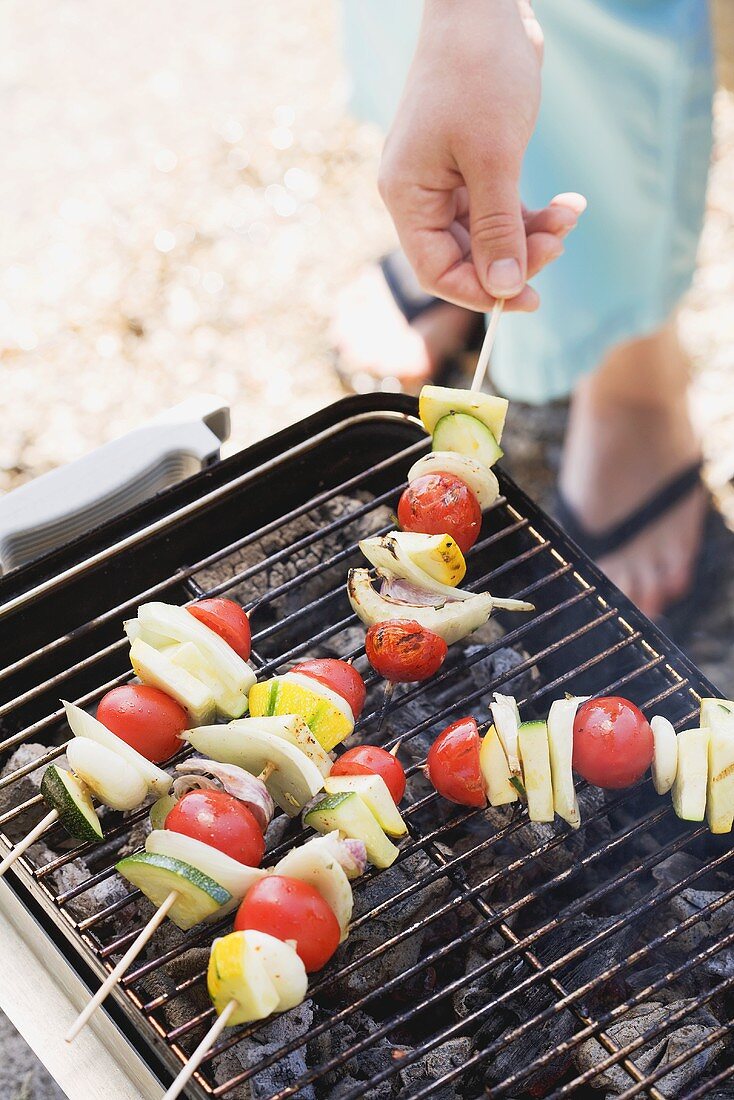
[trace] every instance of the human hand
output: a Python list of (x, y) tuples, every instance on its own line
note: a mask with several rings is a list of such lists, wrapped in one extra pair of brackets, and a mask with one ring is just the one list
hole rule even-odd
[(398, 111), (384, 149), (379, 178), (380, 192), (394, 221), (402, 247), (426, 292), (475, 310), (488, 311), (499, 297), (507, 299), (506, 308), (529, 311), (537, 308), (539, 297), (526, 281), (563, 252), (562, 237), (574, 227), (586, 204), (580, 194), (557, 195), (545, 209), (528, 213), (520, 204), (519, 183), (523, 156), (534, 127), (539, 104), (543, 37), (528, 0), (426, 0), (418, 45)]

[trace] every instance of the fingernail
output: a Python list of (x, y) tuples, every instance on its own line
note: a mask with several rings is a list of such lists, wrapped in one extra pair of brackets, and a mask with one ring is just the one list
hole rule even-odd
[(489, 266), (487, 279), (489, 292), (495, 297), (500, 298), (512, 297), (522, 291), (523, 283), (520, 265), (515, 259), (502, 259), (493, 261)]

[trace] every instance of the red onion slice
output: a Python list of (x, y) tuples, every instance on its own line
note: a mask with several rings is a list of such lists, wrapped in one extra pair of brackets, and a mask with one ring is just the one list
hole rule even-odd
[(210, 787), (216, 785), (208, 776), (219, 782), (225, 791), (245, 804), (253, 814), (264, 833), (275, 813), (275, 805), (264, 783), (259, 779), (240, 767), (203, 758), (195, 758), (179, 763), (176, 767), (177, 771), (185, 774), (175, 780), (173, 785), (174, 795), (178, 797), (195, 786)]
[(401, 605), (418, 606), (440, 606), (447, 603), (460, 602), (459, 600), (453, 600), (443, 595), (439, 595), (403, 579), (395, 577), (384, 577), (380, 589), (380, 595), (384, 598)]

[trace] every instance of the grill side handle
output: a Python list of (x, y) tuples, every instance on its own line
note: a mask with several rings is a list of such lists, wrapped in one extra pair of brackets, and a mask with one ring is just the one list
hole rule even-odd
[(230, 435), (229, 407), (214, 395), (196, 395), (157, 416), (146, 424), (74, 461), (39, 477), (0, 498), (0, 572), (6, 573), (81, 535), (218, 460), (221, 445)]

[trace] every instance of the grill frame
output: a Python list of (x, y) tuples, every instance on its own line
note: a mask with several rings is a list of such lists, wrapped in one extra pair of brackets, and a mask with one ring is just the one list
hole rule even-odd
[[(33, 616), (59, 598), (62, 611), (79, 583), (88, 586), (110, 564), (156, 547), (176, 556), (170, 541), (181, 531), (181, 523), (200, 523), (207, 512), (241, 492), (262, 491), (263, 485), (292, 465), (297, 469), (320, 452), (354, 429), (381, 426), (385, 436), (379, 447), (392, 453), (392, 437), (402, 436), (415, 440), (414, 450), (426, 445), (412, 399), (390, 395), (347, 399), (305, 421), (193, 477), (186, 482), (46, 558), (0, 580), (0, 620), (11, 624), (31, 606)], [(664, 665), (672, 677), (680, 676), (684, 684), (663, 694), (669, 696), (689, 689), (693, 701), (699, 693), (719, 694), (682, 653), (634, 608), (506, 475), (501, 476), (502, 493), (511, 503), (498, 506), (516, 514), (516, 530), (501, 534), (510, 524), (481, 540), (485, 551), (518, 533), (532, 533), (537, 541), (513, 567), (534, 569), (538, 557), (548, 552), (560, 559), (558, 580), (576, 578), (578, 593), (563, 610), (570, 615), (592, 601), (603, 609), (597, 623), (625, 624), (628, 639), (623, 645), (645, 647), (656, 670)], [(126, 992), (142, 974), (138, 966), (110, 999), (109, 1010), (129, 1040), (163, 1080), (181, 1066), (167, 1044), (157, 1043), (140, 1028), (140, 1013)], [(37, 888), (40, 880), (23, 863), (9, 880), (19, 897), (64, 953), (69, 944), (78, 953), (77, 934), (53, 900)], [(37, 660), (62, 657), (66, 646), (76, 646), (86, 628), (82, 626), (61, 646), (32, 651), (33, 657), (15, 657), (16, 671), (9, 674), (6, 662), (0, 675), (0, 689), (21, 682)], [(191, 598), (202, 593), (194, 578), (201, 570), (198, 563), (160, 584), (163, 599), (172, 588), (180, 598)], [(0, 710), (0, 721), (24, 708), (35, 708), (52, 689), (41, 690), (25, 686), (25, 702), (19, 705), (17, 694), (4, 695)], [(498, 927), (511, 948), (514, 932), (477, 893), (471, 900), (485, 921)], [(77, 961), (80, 976), (88, 983), (107, 974), (101, 958), (87, 953)], [(118, 616), (103, 611), (103, 620), (90, 633), (101, 629), (103, 636), (119, 637)], [(429, 852), (439, 872), (443, 855), (430, 834), (415, 845)], [(268, 672), (296, 654), (261, 659), (261, 669)], [(533, 694), (533, 699), (546, 698), (552, 689), (560, 691), (562, 684), (552, 681)], [(536, 627), (552, 619), (558, 608), (541, 609)], [(2, 744), (14, 748), (21, 733), (10, 728)], [(500, 563), (489, 573), (492, 583), (506, 575), (506, 567)], [(188, 1094), (201, 1098), (212, 1094), (194, 1082)], [(532, 969), (542, 965), (535, 955), (522, 950)], [(356, 480), (376, 478), (375, 467), (368, 467)], [(117, 655), (124, 643), (109, 641), (111, 659)], [(508, 622), (510, 640), (525, 628)], [(581, 623), (577, 640), (597, 627)], [(383, 458), (388, 465), (407, 462), (403, 451), (397, 459)], [(103, 959), (124, 945), (124, 937), (103, 954)], [(54, 724), (42, 718), (34, 729), (52, 729)], [(460, 877), (455, 882), (450, 868), (448, 877), (460, 891), (466, 888)], [(650, 1096), (660, 1096), (653, 1083), (642, 1088)], [(233, 1040), (225, 1037), (215, 1049), (226, 1050)], [(562, 639), (561, 648), (574, 642), (573, 633)], [(374, 721), (375, 713), (365, 716), (363, 727)], [(562, 998), (568, 994), (562, 985), (554, 990)], [(639, 1070), (630, 1062), (631, 1083)], [(457, 712), (471, 709), (463, 698)], [(384, 494), (388, 498), (399, 491), (394, 486)], [(404, 704), (405, 696), (395, 702), (394, 710)], [(135, 594), (134, 603), (151, 597)], [(499, 684), (487, 684), (483, 695)], [(292, 510), (283, 517), (286, 522), (293, 514)], [(620, 1053), (612, 1041), (612, 1053)], [(537, 653), (530, 664), (537, 664)]]

